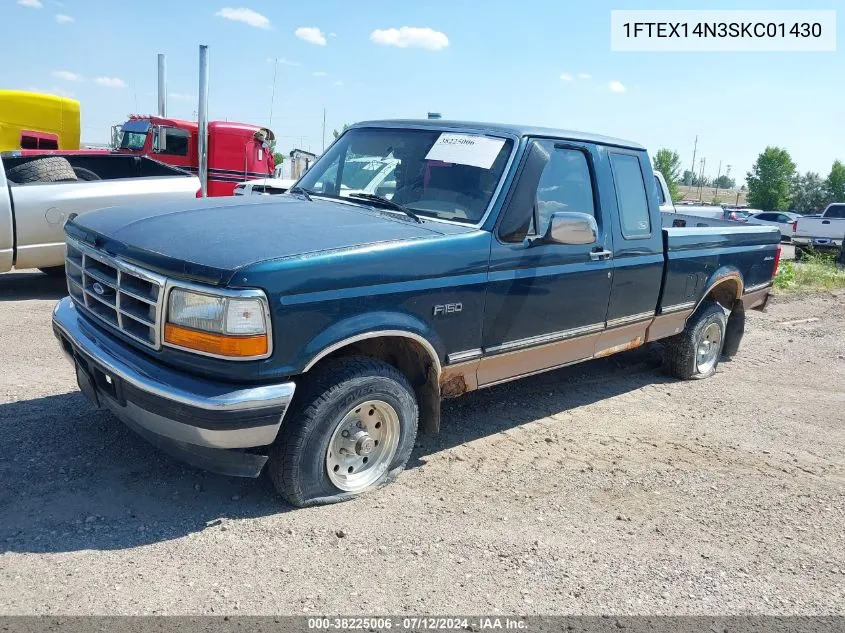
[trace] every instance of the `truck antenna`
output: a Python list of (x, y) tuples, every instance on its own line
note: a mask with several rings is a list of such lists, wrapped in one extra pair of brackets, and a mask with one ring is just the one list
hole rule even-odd
[(274, 58), (274, 66), (273, 83), (272, 88), (270, 109), (269, 116), (268, 129), (272, 131), (272, 122), (274, 103), (276, 84), (277, 70), (278, 62), (278, 58)]

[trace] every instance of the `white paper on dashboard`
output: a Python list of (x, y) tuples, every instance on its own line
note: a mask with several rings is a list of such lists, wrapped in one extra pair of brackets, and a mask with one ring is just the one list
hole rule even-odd
[(426, 156), (426, 160), (434, 160), (489, 169), (498, 155), (505, 142), (504, 139), (493, 138), (482, 136), (451, 133), (442, 133)]

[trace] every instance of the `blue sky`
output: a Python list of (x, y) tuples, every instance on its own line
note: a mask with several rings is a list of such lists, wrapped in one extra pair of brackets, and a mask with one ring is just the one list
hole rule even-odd
[[(826, 175), (834, 158), (845, 159), (845, 56), (841, 49), (834, 53), (630, 53), (610, 51), (610, 9), (711, 9), (710, 2), (597, 0), (587, 3), (568, 0), (427, 0), (423, 2), (324, 0), (297, 2), (262, 0), (147, 0), (141, 4), (106, 0), (0, 0), (0, 39), (7, 54), (0, 66), (0, 87), (38, 90), (70, 95), (81, 100), (84, 142), (106, 142), (111, 127), (133, 112), (152, 113), (156, 107), (156, 53), (167, 54), (170, 116), (192, 118), (196, 109), (198, 44), (210, 45), (210, 116), (266, 125), (270, 117), (274, 57), (279, 59), (272, 124), (284, 151), (300, 145), (321, 150), (323, 107), (327, 112), (327, 137), (345, 122), (388, 117), (425, 117), (427, 111), (441, 112), (448, 118), (535, 124), (601, 133), (636, 140), (653, 151), (664, 146), (680, 151), (684, 168), (690, 167), (695, 136), (699, 136), (698, 157), (706, 157), (706, 173), (715, 177), (720, 160), (740, 181), (766, 144), (787, 147), (801, 171), (814, 170)], [(740, 3), (722, 2), (718, 8), (773, 9), (836, 9), (840, 0), (820, 0), (812, 4), (749, 0)], [(842, 10), (836, 27), (844, 34)]]

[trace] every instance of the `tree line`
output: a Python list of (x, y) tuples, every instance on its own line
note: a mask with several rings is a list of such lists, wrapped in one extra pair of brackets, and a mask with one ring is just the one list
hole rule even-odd
[[(746, 177), (748, 194), (747, 201), (750, 207), (768, 211), (797, 211), (805, 213), (820, 213), (830, 202), (845, 202), (845, 164), (838, 160), (834, 161), (830, 173), (824, 178), (817, 172), (799, 173), (787, 150), (769, 146), (761, 153)], [(673, 200), (678, 201), (683, 197), (678, 190), (678, 185), (713, 187), (729, 189), (735, 186), (735, 181), (724, 174), (714, 180), (696, 174), (690, 170), (681, 171), (681, 160), (677, 151), (661, 147), (653, 157), (654, 169), (661, 172), (666, 180)]]
[(819, 213), (830, 203), (845, 201), (845, 165), (840, 160), (835, 160), (827, 177), (823, 178), (816, 172), (799, 173), (787, 150), (777, 147), (767, 147), (760, 155), (747, 176), (749, 205), (763, 210), (796, 211), (807, 213)]
[(666, 148), (660, 148), (653, 158), (654, 169), (662, 173), (667, 183), (673, 201), (680, 201), (684, 197), (678, 190), (678, 184), (696, 187), (717, 187), (721, 189), (730, 189), (736, 186), (735, 180), (724, 174), (714, 179), (697, 174), (690, 170), (681, 171), (681, 158), (677, 151)]

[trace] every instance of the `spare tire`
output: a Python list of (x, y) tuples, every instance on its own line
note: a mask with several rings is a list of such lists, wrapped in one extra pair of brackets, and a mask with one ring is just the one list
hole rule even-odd
[(7, 174), (8, 179), (15, 183), (22, 184), (34, 182), (47, 182), (76, 181), (77, 177), (71, 165), (67, 159), (59, 156), (52, 156), (33, 160), (24, 164), (8, 169)]
[(96, 173), (86, 168), (75, 166), (72, 167), (77, 179), (81, 181), (97, 181), (101, 179)]

